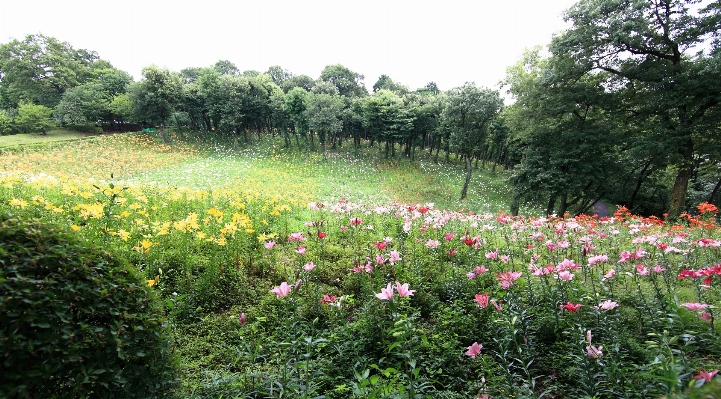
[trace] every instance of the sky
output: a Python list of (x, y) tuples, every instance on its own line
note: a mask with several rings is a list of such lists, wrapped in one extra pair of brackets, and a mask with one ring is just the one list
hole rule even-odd
[(0, 0), (0, 43), (24, 39), (26, 35), (41, 33), (69, 43), (73, 48), (91, 50), (120, 70), (128, 72), (137, 81), (142, 78), (142, 68), (152, 64), (175, 72), (190, 67), (208, 67), (220, 60), (230, 60), (242, 71), (249, 70), (266, 71), (270, 66), (278, 65), (296, 75), (305, 74), (316, 79), (326, 65), (341, 64), (364, 76), (364, 82), (369, 91), (382, 73), (413, 90), (434, 81), (442, 91), (471, 82), (481, 87), (498, 88), (507, 67), (517, 62), (526, 48), (549, 45), (553, 35), (565, 29), (562, 12), (574, 4), (574, 0), (482, 0), (460, 1), (362, 0), (307, 1), (301, 0), (172, 1), (168, 0), (22, 1)]

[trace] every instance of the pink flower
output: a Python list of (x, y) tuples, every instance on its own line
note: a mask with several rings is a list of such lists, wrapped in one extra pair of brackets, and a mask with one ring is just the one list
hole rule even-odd
[(408, 283), (404, 284), (401, 285), (400, 283), (396, 281), (396, 291), (398, 292), (398, 296), (401, 297), (405, 297), (412, 296), (415, 291), (416, 293), (416, 290), (410, 290), (408, 289), (409, 287)]
[(689, 310), (696, 311), (706, 308), (710, 305), (706, 304), (698, 303), (694, 303), (688, 302), (690, 303), (686, 303), (679, 305), (688, 308)]
[(575, 275), (569, 271), (565, 270), (560, 272), (559, 271), (557, 278), (561, 280), (567, 281), (571, 281), (574, 277)]
[(304, 270), (309, 272), (312, 271), (315, 266), (313, 262), (311, 261), (303, 266), (303, 268)]
[(375, 295), (378, 299), (385, 300), (392, 300), (393, 296), (393, 287), (391, 283), (388, 283), (387, 287), (381, 289), (381, 293), (376, 293)]
[(501, 256), (501, 260), (503, 263), (507, 263), (509, 260), (510, 259), (509, 255), (503, 255)]
[(498, 303), (494, 300), (489, 301), (492, 303), (497, 311), (502, 311), (502, 305)]
[(455, 234), (454, 232), (450, 232), (445, 235), (445, 239), (446, 241), (450, 241), (454, 238)]
[(590, 346), (586, 346), (586, 349), (589, 357), (594, 359), (599, 358), (603, 356), (602, 350), (604, 346), (595, 347), (597, 346), (588, 345)]
[(699, 313), (699, 317), (705, 322), (710, 324), (713, 319), (712, 314), (704, 311)]
[(599, 306), (598, 305), (598, 309), (605, 310), (611, 310), (616, 308), (617, 306), (618, 308), (618, 303), (614, 301), (608, 300), (601, 302)]
[(480, 265), (482, 266), (478, 266), (474, 269), (474, 273), (477, 275), (484, 274), (487, 270), (484, 265)]
[(636, 270), (639, 275), (642, 276), (648, 276), (650, 273), (649, 269), (644, 265), (642, 264), (637, 264), (636, 266)]
[(429, 248), (433, 249), (437, 248), (440, 244), (439, 241), (430, 239), (424, 244)]
[(603, 278), (604, 282), (606, 280), (614, 277), (616, 273), (614, 269), (610, 269), (604, 276)]
[(286, 296), (291, 292), (291, 288), (288, 284), (287, 282), (282, 282), (280, 285), (271, 290), (271, 292), (275, 293), (277, 298), (285, 297)]
[(464, 353), (469, 356), (470, 356), (474, 359), (479, 355), (483, 346), (479, 344), (475, 341), (471, 346), (467, 347), (468, 351)]
[(241, 313), (240, 318), (241, 327), (242, 326), (244, 326), (246, 322), (246, 317), (245, 313)]
[(653, 268), (654, 272), (659, 273), (661, 273), (667, 270), (667, 269), (662, 267), (659, 265), (655, 265)]
[(574, 312), (584, 305), (581, 304), (574, 304), (571, 302), (567, 302), (566, 304), (562, 306), (562, 307), (570, 312)]
[(601, 346), (597, 347), (592, 345), (592, 332), (591, 330), (587, 330), (586, 335), (587, 341), (589, 345), (586, 348), (589, 357), (594, 359), (599, 358), (603, 356), (602, 350), (604, 346)]
[(589, 266), (593, 266), (596, 263), (600, 262), (604, 262), (608, 261), (608, 256), (606, 255), (599, 255), (588, 258), (588, 262)]
[(306, 252), (306, 247), (302, 246), (299, 246), (296, 251), (297, 253), (302, 255), (303, 254)]
[(693, 376), (694, 379), (699, 380), (705, 380), (706, 382), (710, 382), (719, 371), (720, 370), (715, 370), (710, 372), (705, 370), (700, 370), (697, 375)]
[(514, 283), (517, 279), (521, 277), (522, 273), (521, 272), (507, 271), (509, 272), (498, 273), (497, 276), (500, 286), (504, 289), (509, 289)]
[(393, 265), (397, 262), (401, 261), (402, 260), (398, 251), (396, 250), (394, 250), (389, 253), (389, 262)]
[(486, 291), (486, 293), (482, 294), (479, 293), (475, 295), (475, 300), (477, 303), (476, 307), (486, 308), (489, 304), (489, 295)]
[(375, 242), (374, 244), (378, 249), (382, 251), (383, 250), (386, 248), (387, 244), (386, 242)]
[(337, 297), (335, 296), (330, 296), (326, 294), (323, 297), (323, 299), (319, 300), (319, 302), (326, 305), (330, 305), (337, 300)]
[(376, 254), (375, 257), (376, 263), (380, 265), (380, 264), (384, 264), (386, 261), (386, 260), (382, 255), (378, 254)]
[(349, 224), (354, 227), (355, 226), (362, 224), (363, 220), (360, 218), (352, 218), (351, 220), (350, 218)]
[(473, 280), (476, 276), (477, 275), (473, 272), (468, 272), (466, 275), (469, 280)]
[(276, 244), (276, 242), (272, 241), (271, 241), (264, 243), (264, 247), (267, 249), (272, 249)]
[(296, 232), (291, 234), (288, 240), (291, 241), (305, 241), (306, 239), (303, 235), (303, 233), (301, 232)]
[(497, 251), (493, 251), (485, 254), (485, 257), (488, 259), (497, 259), (498, 257), (499, 256)]
[(557, 267), (557, 269), (561, 271), (568, 270), (575, 270), (579, 267), (578, 266), (573, 260), (571, 260), (564, 258), (564, 259)]

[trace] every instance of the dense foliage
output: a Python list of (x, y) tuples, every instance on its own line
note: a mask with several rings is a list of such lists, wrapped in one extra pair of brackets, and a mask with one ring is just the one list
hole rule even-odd
[(95, 398), (164, 397), (171, 393), (177, 379), (173, 357), (163, 315), (163, 309), (133, 268), (124, 261), (109, 255), (69, 235), (67, 230), (26, 218), (8, 217), (5, 211), (0, 218), (0, 352), (0, 398)]

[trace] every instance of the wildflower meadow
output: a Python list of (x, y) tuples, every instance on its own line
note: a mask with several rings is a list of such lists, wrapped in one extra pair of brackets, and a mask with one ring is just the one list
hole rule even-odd
[[(164, 146), (146, 135), (133, 134), (0, 155), (0, 212), (6, 217), (37, 220), (73, 233), (84, 242), (128, 261), (143, 276), (148, 294), (162, 305), (176, 363), (177, 383), (169, 398), (628, 398), (689, 397), (706, 391), (718, 396), (721, 361), (718, 308), (721, 303), (721, 238), (715, 205), (702, 204), (676, 222), (636, 216), (619, 207), (611, 217), (559, 215), (555, 217), (511, 216), (502, 211), (510, 202), (510, 193), (490, 178), (476, 184), (474, 203), (455, 201), (462, 177), (461, 165), (437, 165), (422, 158), (411, 165), (392, 164), (339, 151), (328, 155), (275, 152), (272, 142), (261, 149), (239, 149), (178, 142)], [(456, 191), (440, 185), (445, 173)]]

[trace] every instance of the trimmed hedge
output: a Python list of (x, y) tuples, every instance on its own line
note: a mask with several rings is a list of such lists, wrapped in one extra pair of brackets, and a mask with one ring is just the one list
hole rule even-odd
[(0, 398), (122, 398), (139, 397), (148, 398), (169, 396), (177, 380), (175, 363), (161, 309), (154, 294), (143, 280), (124, 262), (98, 249), (87, 247), (76, 238), (56, 228), (33, 221), (24, 221), (0, 215)]

